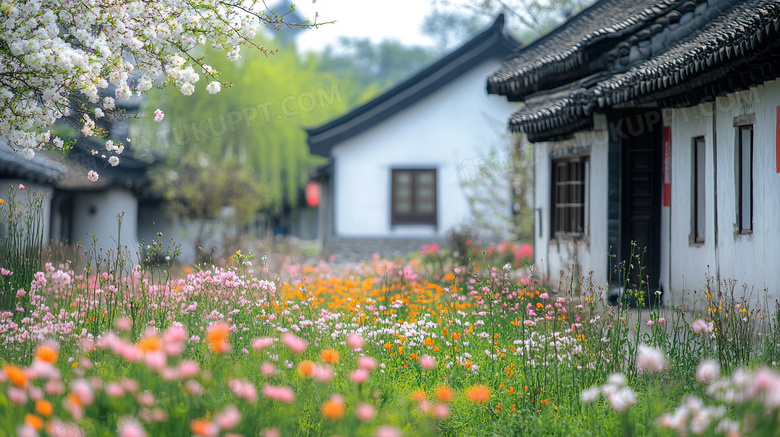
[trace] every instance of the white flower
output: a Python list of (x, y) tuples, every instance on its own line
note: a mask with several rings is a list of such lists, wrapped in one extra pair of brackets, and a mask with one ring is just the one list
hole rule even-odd
[(90, 170), (87, 175), (88, 180), (92, 181), (90, 182), (95, 182), (98, 180), (99, 176), (99, 174), (93, 170)]
[(580, 398), (583, 403), (590, 403), (596, 401), (601, 394), (601, 390), (599, 386), (593, 386), (589, 388), (582, 391), (580, 395)]
[(666, 360), (663, 350), (645, 345), (639, 345), (638, 350), (638, 354), (636, 364), (637, 370), (643, 371), (658, 372), (662, 371), (666, 364)]
[(217, 81), (212, 81), (206, 86), (206, 90), (209, 94), (213, 95), (221, 91), (221, 84)]
[(605, 394), (613, 409), (617, 412), (623, 412), (636, 403), (637, 400), (635, 392), (630, 387), (624, 386)]
[(697, 370), (696, 374), (696, 378), (699, 382), (704, 383), (710, 382), (716, 380), (720, 375), (720, 367), (717, 361), (709, 359), (701, 362)]
[(115, 148), (114, 143), (112, 140), (108, 140), (105, 145), (105, 147), (108, 152), (112, 152)]
[(115, 102), (113, 98), (109, 97), (105, 97), (103, 100), (103, 107), (108, 110), (111, 110), (115, 108)]
[(108, 159), (108, 163), (113, 167), (117, 166), (119, 163), (119, 158), (116, 156), (112, 156)]
[(193, 93), (195, 89), (192, 83), (186, 82), (181, 86), (181, 91), (183, 95), (189, 96)]
[(25, 160), (30, 160), (35, 156), (35, 152), (30, 148), (25, 148), (23, 152), (23, 156)]

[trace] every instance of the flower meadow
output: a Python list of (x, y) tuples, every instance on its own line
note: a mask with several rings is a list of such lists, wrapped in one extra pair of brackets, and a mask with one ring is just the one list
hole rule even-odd
[[(45, 256), (67, 259), (68, 255), (44, 252), (37, 222), (15, 216), (22, 202), (12, 195), (5, 204), (9, 226), (0, 239), (0, 436), (288, 436), (625, 435), (776, 435), (780, 404), (780, 375), (775, 370), (780, 332), (777, 309), (770, 312), (736, 296), (734, 282), (706, 284), (699, 315), (680, 304), (637, 309), (606, 305), (602, 288), (588, 281), (550, 286), (533, 275), (531, 246), (510, 242), (480, 249), (466, 239), (458, 252), (431, 244), (407, 258), (370, 260), (355, 264), (281, 262), (273, 271), (265, 256), (257, 267), (239, 250), (225, 266), (203, 265), (178, 268), (158, 240), (147, 246), (146, 257), (87, 249), (85, 259), (40, 263)], [(623, 300), (643, 304), (642, 292)], [(37, 210), (28, 198), (26, 212)]]
[[(553, 292), (511, 265), (491, 267), (489, 254), (471, 265), (431, 270), (429, 247), (424, 255), (408, 259), (372, 261), (347, 267), (328, 265), (286, 265), (272, 278), (269, 266), (238, 265), (187, 270), (176, 279), (154, 267), (135, 266), (127, 271), (107, 263), (77, 270), (66, 264), (46, 264), (27, 287), (16, 290), (12, 305), (0, 314), (0, 428), (3, 435), (237, 436), (334, 435), (351, 436), (486, 435), (773, 435), (780, 405), (780, 375), (774, 371), (774, 325), (737, 303), (715, 302), (716, 292), (708, 293), (709, 313), (689, 323), (680, 307), (654, 308), (648, 320), (631, 321), (626, 308), (605, 306), (596, 287), (584, 288), (580, 296)], [(724, 307), (763, 331), (740, 337)], [(739, 360), (720, 351), (720, 334), (732, 337), (728, 348), (745, 348)]]

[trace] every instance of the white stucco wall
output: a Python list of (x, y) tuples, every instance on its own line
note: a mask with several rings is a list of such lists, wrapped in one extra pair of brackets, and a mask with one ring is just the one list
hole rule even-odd
[[(578, 133), (570, 140), (559, 142), (543, 142), (535, 144), (536, 163), (534, 177), (535, 203), (535, 264), (538, 270), (554, 287), (563, 282), (568, 285), (572, 271), (579, 276), (574, 281), (579, 284), (584, 279), (583, 286), (588, 287), (592, 278), (592, 286), (606, 289), (608, 274), (607, 212), (608, 174), (608, 134), (603, 117), (596, 116), (596, 127), (593, 131)], [(584, 148), (577, 153), (578, 156), (589, 156), (590, 166), (586, 176), (589, 182), (588, 199), (586, 209), (589, 225), (583, 238), (559, 238), (551, 236), (551, 163), (554, 156), (561, 154), (560, 150)]]
[[(98, 192), (84, 192), (75, 194), (73, 204), (72, 243), (82, 243), (86, 249), (92, 248), (92, 235), (96, 236), (98, 249), (102, 249), (104, 254), (109, 250), (115, 251), (118, 243), (124, 250), (125, 246), (134, 257), (138, 249), (137, 225), (138, 215), (138, 202), (131, 192), (120, 188), (112, 188), (106, 191)], [(122, 219), (121, 234), (118, 241), (118, 229), (117, 215), (125, 212)]]
[[(665, 233), (661, 238), (670, 240), (670, 250), (664, 252), (662, 262), (669, 266), (673, 303), (682, 300), (689, 304), (703, 302), (702, 292), (709, 277), (714, 281), (736, 281), (735, 292), (741, 296), (745, 291), (755, 303), (771, 302), (780, 297), (780, 227), (777, 220), (780, 215), (780, 176), (777, 172), (775, 155), (777, 108), (780, 101), (780, 84), (775, 80), (747, 91), (718, 98), (716, 102), (672, 111), (672, 177), (671, 234)], [(737, 144), (735, 117), (755, 114), (753, 162), (753, 233), (745, 235), (737, 232), (736, 177), (737, 161), (735, 155)], [(688, 241), (691, 230), (691, 138), (704, 134), (707, 147), (706, 212), (706, 236), (704, 245), (693, 245)], [(715, 165), (713, 149), (713, 138), (717, 140), (717, 192), (715, 188)]]
[[(505, 136), (507, 120), (516, 106), (503, 97), (486, 95), (485, 79), (500, 66), (500, 60), (491, 60), (483, 63), (431, 95), (373, 127), (335, 146), (332, 151), (334, 166), (335, 235), (349, 237), (408, 237), (445, 236), (447, 231), (472, 217), (469, 207), (460, 182), (464, 177), (463, 162), (479, 156), (487, 157), (491, 148), (505, 149), (512, 146)], [(391, 226), (391, 172), (392, 168), (435, 168), (437, 172), (437, 196), (438, 226)], [(510, 192), (499, 194), (506, 199), (506, 216), (510, 215)]]

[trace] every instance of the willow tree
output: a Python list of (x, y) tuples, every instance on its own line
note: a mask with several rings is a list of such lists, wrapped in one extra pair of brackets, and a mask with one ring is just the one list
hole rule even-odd
[[(148, 108), (165, 107), (165, 118), (160, 124), (147, 120), (139, 123), (138, 147), (152, 154), (166, 157), (167, 165), (155, 173), (159, 186), (169, 199), (180, 198), (186, 191), (189, 204), (197, 204), (192, 187), (184, 187), (177, 173), (183, 170), (182, 163), (199, 163), (200, 167), (230, 171), (224, 162), (230, 162), (235, 172), (247, 172), (252, 178), (251, 189), (240, 190), (247, 202), (270, 214), (278, 214), (284, 207), (296, 205), (300, 190), (307, 180), (314, 161), (309, 155), (304, 128), (322, 123), (344, 112), (369, 95), (372, 91), (322, 71), (312, 59), (301, 59), (291, 46), (268, 57), (251, 53), (232, 65), (232, 86), (223, 88), (219, 94), (184, 96), (174, 90), (147, 101)], [(204, 188), (213, 181), (213, 172), (196, 172), (200, 177), (187, 179), (187, 184), (202, 184)], [(179, 201), (176, 216), (202, 219), (201, 208), (182, 208)], [(234, 198), (223, 202), (242, 204), (241, 200)], [(242, 214), (248, 221), (252, 214)]]

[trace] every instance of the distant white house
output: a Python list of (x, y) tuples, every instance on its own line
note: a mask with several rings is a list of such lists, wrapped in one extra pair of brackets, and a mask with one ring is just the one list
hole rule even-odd
[[(501, 97), (487, 95), (484, 84), (487, 77), (520, 44), (505, 33), (503, 16), (499, 16), (493, 25), (429, 67), (369, 102), (341, 117), (307, 131), (311, 153), (330, 158), (330, 164), (319, 173), (322, 186), (319, 213), (320, 236), (327, 252), (360, 254), (401, 252), (418, 249), (424, 244), (443, 241), (448, 231), (475, 218), (462, 183), (478, 176), (478, 162), (487, 160), (490, 152), (511, 150), (504, 122), (516, 107)], [(475, 193), (481, 196), (494, 196), (499, 203), (494, 214), (506, 216), (507, 223), (511, 213), (511, 187), (506, 187), (499, 193)]]
[[(535, 143), (537, 162), (535, 177), (535, 255), (537, 267), (555, 285), (564, 276), (592, 277), (594, 285), (606, 289), (622, 285), (621, 264), (634, 266), (628, 285), (651, 291), (664, 289), (666, 302), (702, 303), (702, 291), (734, 283), (736, 295), (746, 294), (756, 302), (773, 301), (780, 297), (780, 225), (780, 17), (780, 2), (764, 0), (600, 0), (553, 31), (518, 52), (488, 79), (488, 91), (525, 104), (510, 117), (510, 128)], [(631, 257), (632, 249), (641, 259)]]

